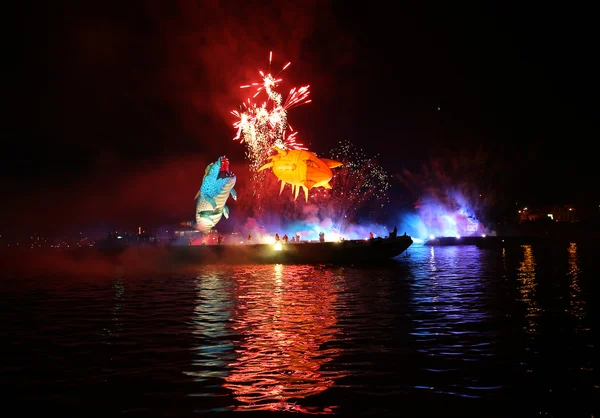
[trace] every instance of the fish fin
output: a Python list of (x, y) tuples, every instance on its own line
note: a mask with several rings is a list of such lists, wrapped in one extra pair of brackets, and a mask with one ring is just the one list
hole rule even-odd
[(303, 186), (303, 190), (305, 195), (305, 199), (307, 203), (308, 201), (308, 188), (305, 186)]
[(227, 220), (229, 217), (229, 208), (225, 205), (224, 205), (222, 210), (223, 214)]
[(236, 200), (237, 200), (237, 191), (236, 193), (235, 189), (232, 188), (230, 192), (233, 199)]
[(313, 187), (323, 187), (327, 189), (331, 189), (333, 187), (329, 184), (329, 180), (323, 180), (319, 182), (318, 182), (313, 185)]
[(201, 190), (199, 190), (196, 194), (194, 198), (194, 200), (197, 200), (198, 198), (201, 194)]
[(268, 162), (270, 163), (267, 163), (260, 167), (257, 171), (259, 172), (267, 168), (269, 168), (273, 166), (273, 162)]
[(208, 196), (204, 198), (210, 203), (213, 208), (216, 208), (217, 204), (216, 206), (216, 200), (215, 202), (214, 198)]
[(294, 192), (294, 200), (296, 200), (298, 196), (301, 186), (299, 185), (297, 185)]
[(339, 167), (343, 165), (343, 163), (335, 160), (325, 158), (321, 158), (322, 161), (330, 168), (334, 168)]
[(202, 218), (210, 219), (213, 214), (213, 211), (200, 211), (202, 212), (198, 212), (199, 216)]
[(279, 195), (280, 193), (280, 196), (286, 184), (282, 179), (280, 189)]

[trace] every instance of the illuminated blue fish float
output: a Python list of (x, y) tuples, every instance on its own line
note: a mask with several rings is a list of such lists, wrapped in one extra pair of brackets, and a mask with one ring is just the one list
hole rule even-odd
[(196, 204), (195, 226), (198, 231), (206, 233), (213, 229), (220, 220), (223, 215), (227, 218), (229, 217), (229, 210), (225, 203), (230, 195), (237, 201), (237, 194), (234, 188), (236, 181), (236, 176), (230, 171), (229, 164), (229, 160), (224, 156), (220, 156), (217, 161), (208, 165), (199, 191), (195, 196)]

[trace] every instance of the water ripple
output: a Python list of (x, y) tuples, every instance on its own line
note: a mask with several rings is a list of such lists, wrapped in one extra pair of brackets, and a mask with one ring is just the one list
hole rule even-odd
[(593, 280), (599, 272), (591, 251), (573, 242), (565, 248), (514, 247), (495, 252), (469, 247), (411, 247), (410, 256), (380, 267), (285, 266), (281, 265), (239, 266), (199, 266), (194, 273), (153, 274), (129, 277), (122, 274), (4, 278), (0, 283), (2, 295), (0, 333), (5, 353), (0, 370), (6, 395), (23, 411), (37, 406), (80, 409), (93, 404), (100, 414), (179, 416), (207, 413), (225, 414), (245, 411), (316, 414), (404, 414), (426, 416), (473, 416), (560, 415), (567, 409), (570, 417), (589, 412), (599, 389), (595, 379), (598, 293)]

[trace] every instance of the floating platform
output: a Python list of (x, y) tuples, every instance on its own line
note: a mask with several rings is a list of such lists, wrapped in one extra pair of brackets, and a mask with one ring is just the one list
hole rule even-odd
[(0, 260), (6, 276), (21, 277), (40, 275), (65, 275), (87, 276), (120, 274), (155, 273), (159, 271), (179, 271), (194, 270), (204, 265), (217, 264), (232, 265), (249, 264), (322, 264), (369, 265), (390, 262), (409, 248), (413, 242), (409, 235), (395, 238), (378, 238), (370, 240), (347, 240), (335, 242), (312, 242), (268, 244), (232, 244), (185, 246), (165, 246), (143, 245), (112, 247), (85, 247), (73, 249), (15, 249), (0, 252)]
[(425, 241), (423, 245), (432, 246), (457, 246), (474, 245), (483, 248), (497, 248), (536, 244), (554, 244), (560, 242), (567, 242), (583, 240), (587, 240), (590, 238), (580, 237), (575, 237), (551, 235), (532, 235), (530, 236), (478, 236), (456, 237), (439, 237)]
[(340, 264), (373, 263), (391, 259), (402, 254), (413, 242), (410, 236), (403, 236), (394, 238), (379, 238), (367, 240), (347, 240), (332, 242), (315, 242), (259, 244), (178, 246), (174, 246), (165, 248), (167, 258), (186, 263), (221, 263), (234, 264), (259, 263), (312, 264), (333, 263)]

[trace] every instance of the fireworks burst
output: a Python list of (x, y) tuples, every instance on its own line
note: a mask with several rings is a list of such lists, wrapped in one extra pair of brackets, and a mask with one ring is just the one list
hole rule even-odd
[[(259, 167), (263, 165), (273, 146), (285, 149), (306, 149), (303, 144), (296, 141), (297, 134), (289, 124), (287, 120), (287, 113), (292, 107), (312, 102), (308, 99), (309, 93), (309, 86), (291, 89), (285, 101), (280, 93), (274, 90), (282, 80), (279, 75), (291, 65), (289, 61), (274, 77), (270, 72), (273, 54), (269, 53), (269, 71), (266, 75), (263, 71), (259, 71), (262, 81), (241, 86), (241, 88), (256, 88), (253, 96), (242, 103), (240, 110), (233, 110), (232, 114), (239, 119), (233, 124), (237, 132), (234, 139), (245, 143), (247, 147), (247, 157), (250, 161), (250, 166), (254, 175)], [(263, 91), (268, 99), (259, 105), (255, 100)]]
[(333, 159), (344, 162), (344, 166), (341, 168), (346, 168), (347, 173), (360, 178), (360, 182), (357, 182), (356, 188), (344, 191), (349, 192), (353, 192), (361, 196), (356, 196), (359, 200), (372, 199), (377, 201), (382, 205), (388, 201), (387, 191), (390, 187), (390, 176), (376, 161), (376, 157), (371, 157), (365, 154), (362, 149), (355, 148), (355, 145), (348, 141), (341, 141), (339, 146), (331, 151), (331, 155)]
[(365, 154), (362, 150), (355, 147), (351, 142), (341, 141), (339, 146), (331, 151), (331, 158), (344, 163), (343, 167), (337, 168), (331, 181), (332, 189), (317, 189), (311, 197), (321, 201), (321, 214), (332, 219), (337, 229), (342, 230), (344, 223), (356, 221), (356, 217), (359, 211), (383, 207), (389, 200), (387, 192), (391, 185), (391, 176), (377, 163), (376, 159)]

